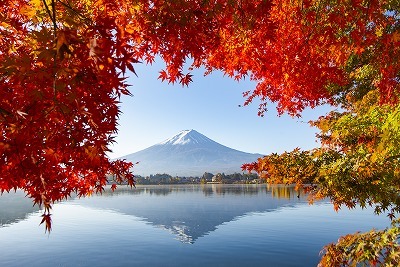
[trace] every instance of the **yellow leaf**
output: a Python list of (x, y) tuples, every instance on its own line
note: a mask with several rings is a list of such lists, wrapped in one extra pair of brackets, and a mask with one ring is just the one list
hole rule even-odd
[(35, 16), (36, 14), (36, 9), (35, 9), (28, 5), (26, 5), (22, 7), (21, 6), (20, 13), (28, 17), (29, 18), (31, 18)]
[(141, 7), (141, 5), (139, 4), (135, 4), (131, 6), (131, 9), (136, 11), (140, 11)]
[(383, 34), (383, 28), (382, 27), (378, 27), (375, 32), (375, 33), (377, 37), (381, 37)]
[(288, 73), (285, 73), (284, 75), (284, 79), (287, 81), (289, 78), (290, 77)]
[(36, 8), (41, 6), (42, 2), (42, 0), (31, 0), (30, 2), (33, 7), (37, 7)]
[(0, 27), (8, 28), (10, 25), (5, 22), (0, 22)]

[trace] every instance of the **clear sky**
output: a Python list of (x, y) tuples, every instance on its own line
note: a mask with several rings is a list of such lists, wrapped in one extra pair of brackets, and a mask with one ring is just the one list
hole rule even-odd
[(179, 84), (170, 85), (157, 79), (163, 64), (157, 63), (152, 65), (140, 64), (134, 65), (138, 76), (131, 75), (128, 81), (131, 85), (130, 90), (134, 96), (130, 97), (124, 96), (121, 100), (121, 107), (122, 113), (119, 122), (119, 131), (116, 138), (117, 144), (110, 147), (114, 152), (110, 154), (111, 158), (120, 157), (146, 148), (173, 136), (182, 130), (193, 129), (221, 144), (245, 152), (267, 154), (274, 152), (282, 152), (291, 150), (297, 147), (309, 149), (318, 145), (315, 138), (316, 129), (309, 126), (308, 121), (319, 117), (327, 112), (329, 107), (320, 107), (314, 110), (308, 109), (302, 113), (302, 119), (295, 118), (285, 115), (279, 117), (273, 104), (269, 104), (268, 111), (264, 117), (257, 116), (258, 102), (255, 102), (248, 106), (243, 106), (244, 99), (241, 93), (255, 87), (255, 83), (246, 80), (238, 82), (217, 72), (204, 77), (202, 70), (196, 70), (193, 74), (193, 82), (187, 87), (183, 87)]

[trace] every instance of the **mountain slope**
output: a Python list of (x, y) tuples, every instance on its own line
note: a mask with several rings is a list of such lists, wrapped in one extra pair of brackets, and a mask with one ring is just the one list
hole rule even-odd
[(201, 176), (204, 172), (219, 173), (217, 172), (229, 174), (236, 172), (241, 172), (241, 164), (252, 162), (263, 155), (257, 154), (252, 154), (239, 151), (222, 145), (214, 141), (194, 130), (185, 130), (172, 137), (160, 143), (135, 153), (124, 156), (127, 161), (141, 162), (134, 167), (134, 173), (143, 176), (160, 173), (167, 173), (171, 175), (186, 176)]

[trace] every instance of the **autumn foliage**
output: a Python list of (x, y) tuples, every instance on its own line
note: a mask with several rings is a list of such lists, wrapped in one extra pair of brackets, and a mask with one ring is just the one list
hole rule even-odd
[(120, 95), (130, 95), (126, 81), (128, 74), (135, 75), (134, 64), (151, 63), (159, 56), (166, 64), (159, 77), (163, 81), (187, 85), (192, 81), (191, 69), (204, 67), (207, 74), (217, 69), (236, 79), (248, 78), (258, 83), (254, 89), (244, 93), (246, 104), (260, 98), (259, 116), (267, 110), (267, 101), (276, 102), (279, 114), (300, 115), (303, 109), (326, 103), (339, 107), (340, 111), (331, 112), (312, 124), (320, 129), (321, 148), (311, 151), (296, 150), (282, 155), (274, 154), (244, 167), (256, 171), (273, 183), (277, 182), (319, 185), (310, 187), (314, 197), (330, 197), (336, 206), (373, 205), (377, 212), (386, 211), (393, 217), (400, 207), (399, 192), (400, 119), (399, 102), (400, 39), (399, 4), (397, 0), (283, 0), (177, 0), (173, 1), (149, 0), (114, 1), (106, 0), (2, 0), (0, 7), (0, 192), (21, 189), (37, 204), (44, 206), (43, 222), (50, 228), (51, 219), (49, 214), (52, 203), (68, 197), (73, 193), (83, 196), (102, 191), (106, 184), (126, 182), (133, 185), (132, 163), (110, 160), (106, 155), (117, 131)]
[[(280, 154), (271, 154), (253, 163), (243, 165), (244, 170), (256, 171), (270, 183), (296, 184), (297, 188), (304, 187), (309, 193), (310, 202), (324, 198), (330, 198), (336, 211), (343, 207), (353, 208), (357, 206), (372, 207), (377, 214), (385, 214), (394, 220), (392, 226), (382, 231), (373, 230), (367, 233), (357, 233), (340, 238), (337, 244), (327, 245), (323, 251), (320, 266), (358, 266), (362, 264), (374, 266), (396, 266), (400, 260), (399, 230), (397, 217), (400, 211), (400, 117), (399, 90), (400, 22), (398, 1), (330, 1), (332, 5), (324, 6), (322, 15), (313, 18), (322, 25), (314, 24), (310, 30), (311, 36), (322, 41), (312, 49), (322, 52), (321, 56), (328, 56), (322, 61), (332, 67), (328, 73), (338, 75), (339, 80), (327, 79), (325, 83), (319, 85), (328, 96), (318, 97), (338, 108), (310, 123), (319, 130), (317, 138), (321, 146), (309, 151), (302, 151), (298, 149)], [(325, 35), (312, 36), (322, 29)], [(304, 87), (306, 93), (309, 87)]]
[(119, 113), (119, 99), (122, 94), (130, 94), (126, 82), (127, 72), (135, 74), (134, 64), (141, 62), (152, 63), (157, 55), (166, 62), (166, 68), (160, 72), (160, 79), (187, 85), (191, 80), (191, 74), (182, 70), (185, 62), (189, 57), (192, 61), (189, 69), (205, 65), (208, 71), (215, 69), (224, 69), (232, 76), (235, 69), (239, 70), (245, 55), (239, 50), (248, 47), (240, 38), (248, 38), (250, 30), (257, 29), (258, 34), (250, 37), (258, 42), (272, 38), (275, 27), (268, 17), (272, 4), (268, 1), (133, 1), (115, 1), (5, 0), (0, 3), (0, 137), (0, 188), (1, 192), (22, 188), (36, 203), (45, 207), (44, 221), (50, 229), (50, 209), (52, 203), (68, 197), (73, 193), (83, 196), (102, 191), (110, 176), (116, 183), (125, 182), (133, 186), (132, 163), (121, 161), (111, 161), (106, 155), (117, 131), (117, 121)]

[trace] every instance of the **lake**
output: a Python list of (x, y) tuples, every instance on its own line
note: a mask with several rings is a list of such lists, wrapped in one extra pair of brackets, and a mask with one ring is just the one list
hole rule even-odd
[(77, 198), (54, 205), (52, 213), (53, 227), (51, 234), (45, 233), (43, 225), (39, 226), (41, 212), (20, 192), (3, 194), (0, 198), (0, 266), (191, 266), (316, 266), (320, 258), (319, 253), (324, 245), (336, 241), (342, 235), (359, 231), (366, 231), (373, 228), (380, 229), (387, 227), (391, 223), (387, 217), (374, 215), (371, 209), (355, 209), (350, 211), (344, 208), (336, 213), (328, 201), (322, 201), (309, 206), (306, 195), (300, 194), (300, 198), (291, 186), (245, 185), (214, 185), (139, 186), (135, 189), (120, 187), (114, 192), (107, 190), (100, 196), (95, 195), (89, 198)]

